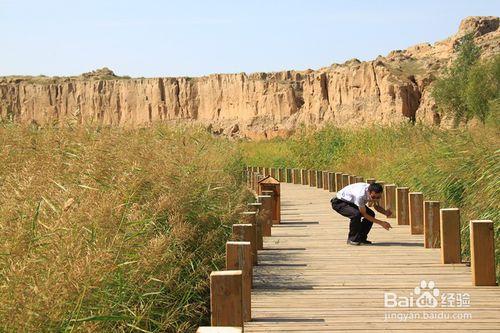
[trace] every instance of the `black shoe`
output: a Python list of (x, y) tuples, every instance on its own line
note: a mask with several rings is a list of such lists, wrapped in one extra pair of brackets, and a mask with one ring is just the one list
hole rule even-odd
[(372, 242), (368, 240), (365, 240), (360, 242), (362, 244), (371, 245), (372, 243)]
[(360, 242), (353, 241), (349, 240), (347, 240), (347, 244), (352, 245), (360, 245)]

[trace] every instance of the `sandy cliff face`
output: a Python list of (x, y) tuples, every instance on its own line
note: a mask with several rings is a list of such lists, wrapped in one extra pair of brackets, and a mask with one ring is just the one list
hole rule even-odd
[(22, 77), (6, 77), (0, 79), (0, 118), (25, 123), (33, 122), (41, 125), (54, 122), (83, 124), (88, 123), (129, 127), (145, 126), (158, 121), (176, 121), (202, 123), (217, 133), (255, 138), (270, 137), (287, 134), (300, 124), (320, 126), (328, 122), (342, 127), (363, 126), (371, 124), (389, 125), (410, 120), (444, 126), (448, 123), (436, 112), (429, 88), (437, 72), (448, 65), (453, 56), (453, 46), (462, 35), (471, 30), (475, 35), (476, 41), (483, 49), (486, 57), (500, 52), (499, 17), (472, 17), (462, 21), (458, 34), (433, 45), (421, 44), (402, 50), (394, 51), (385, 57), (379, 57), (373, 61), (363, 62), (353, 59), (341, 65), (337, 64), (317, 70), (245, 74), (217, 74), (196, 78), (169, 78), (129, 79), (114, 77), (112, 72), (98, 73), (87, 73), (79, 77), (56, 78)]

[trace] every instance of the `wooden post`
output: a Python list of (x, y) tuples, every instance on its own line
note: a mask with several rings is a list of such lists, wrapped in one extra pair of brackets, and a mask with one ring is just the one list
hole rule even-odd
[[(257, 217), (258, 223), (257, 223), (260, 227), (262, 236), (271, 236), (271, 227), (273, 223), (272, 216), (272, 195), (259, 195), (258, 199), (262, 206), (260, 211)], [(269, 194), (269, 192), (274, 193), (271, 191), (263, 191)], [(261, 249), (264, 247), (259, 248), (257, 249)]]
[[(254, 237), (257, 250), (259, 250), (263, 249), (263, 238), (261, 221), (257, 218), (257, 212), (253, 211), (248, 211), (246, 212), (242, 212), (240, 215), (242, 216), (243, 224), (252, 224), (254, 227)], [(263, 195), (259, 195), (257, 198), (259, 201), (259, 198)]]
[(304, 185), (308, 185), (308, 171), (305, 169), (301, 169), (301, 184)]
[(457, 263), (461, 263), (461, 250), (460, 227), (460, 210), (457, 208), (446, 208), (440, 210), (440, 224), (441, 262), (444, 264)]
[(272, 177), (270, 177), (260, 182), (260, 186), (263, 192), (268, 191), (272, 191), (272, 200), (273, 204), (272, 211), (272, 218), (273, 224), (279, 224), (281, 220), (281, 207), (280, 183)]
[(250, 224), (233, 224), (232, 229), (232, 239), (235, 241), (246, 241), (251, 243), (252, 255), (252, 261), (254, 265), (257, 265), (257, 249), (254, 236), (255, 232), (254, 229), (254, 225)]
[(357, 183), (362, 182), (364, 182), (364, 178), (361, 176), (356, 176), (355, 178), (355, 182)]
[(472, 280), (474, 286), (496, 286), (495, 250), (494, 227), (492, 220), (472, 220), (470, 223), (470, 242), (471, 258)]
[[(385, 192), (383, 192), (381, 197), (379, 201), (379, 206), (380, 206), (385, 209), (386, 206), (385, 201)], [(377, 181), (377, 183), (381, 185), (384, 190), (385, 190), (384, 185), (385, 187), (385, 182), (383, 181)]]
[(243, 312), (242, 289), (242, 270), (228, 270), (226, 271), (215, 271), (210, 274), (210, 294), (211, 316), (211, 326), (230, 326), (243, 327)]
[(349, 185), (349, 174), (342, 174), (342, 188), (343, 188)]
[(254, 211), (258, 213), (262, 206), (262, 203), (258, 202), (251, 202), (246, 205), (249, 206), (249, 211)]
[(407, 187), (397, 187), (397, 199), (396, 203), (397, 209), (397, 224), (400, 225), (409, 225), (409, 207), (408, 198), (409, 188)]
[(385, 199), (386, 209), (390, 209), (392, 213), (389, 217), (395, 217), (396, 215), (396, 185), (394, 184), (387, 184), (384, 189), (385, 195)]
[(251, 173), (247, 171), (246, 174), (246, 185), (249, 190), (251, 187)]
[(343, 188), (342, 183), (342, 173), (338, 172), (336, 172), (335, 175), (335, 192), (336, 192), (340, 191)]
[(292, 183), (292, 169), (288, 168), (286, 170), (286, 182), (288, 183)]
[(326, 171), (322, 171), (322, 176), (323, 188), (324, 190), (328, 190), (328, 173), (330, 172)]
[(334, 192), (335, 190), (335, 173), (331, 172), (328, 172), (328, 188), (329, 192)]
[(440, 248), (440, 220), (439, 222), (440, 214), (440, 201), (424, 201), (424, 248)]
[(412, 235), (423, 234), (424, 227), (423, 224), (423, 192), (409, 192), (409, 208), (410, 216), (409, 215), (410, 222), (410, 230)]
[(276, 179), (280, 182), (284, 182), (284, 170), (283, 168), (279, 168), (278, 171), (278, 179)]
[(226, 270), (242, 270), (242, 289), (243, 311), (243, 319), (245, 322), (251, 320), (251, 298), (252, 278), (253, 270), (252, 261), (251, 244), (250, 242), (232, 241), (228, 241), (226, 244)]
[(296, 184), (300, 184), (301, 183), (300, 174), (300, 169), (294, 169), (294, 182), (292, 183)]
[(263, 176), (265, 177), (269, 175), (270, 175), (270, 168), (268, 167), (264, 167)]
[(276, 178), (276, 168), (271, 168), (270, 173), (271, 177)]
[(316, 187), (316, 171), (314, 170), (309, 170), (309, 183), (310, 187)]
[(349, 175), (349, 184), (354, 184), (355, 182), (355, 177), (357, 176), (353, 175)]
[(317, 170), (316, 173), (316, 187), (318, 188), (322, 188), (323, 186), (323, 182), (322, 173), (324, 172)]

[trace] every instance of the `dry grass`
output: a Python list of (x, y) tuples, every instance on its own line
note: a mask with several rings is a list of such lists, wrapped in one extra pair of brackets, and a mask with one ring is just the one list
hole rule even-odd
[(13, 125), (1, 125), (0, 133), (0, 331), (36, 332), (40, 331), (83, 332), (129, 331), (174, 332), (193, 331), (196, 326), (207, 322), (208, 274), (223, 265), (225, 241), (247, 195), (241, 186), (240, 171), (243, 165), (234, 144), (220, 139), (214, 139), (202, 130), (158, 127), (131, 131), (97, 128), (37, 130)]

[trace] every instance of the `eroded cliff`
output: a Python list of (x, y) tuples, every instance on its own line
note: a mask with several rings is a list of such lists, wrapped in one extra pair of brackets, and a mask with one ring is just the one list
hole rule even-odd
[(447, 120), (437, 113), (429, 88), (437, 73), (453, 60), (453, 46), (461, 36), (468, 32), (474, 32), (476, 42), (483, 50), (484, 57), (499, 53), (500, 46), (499, 17), (471, 17), (462, 21), (457, 34), (445, 40), (432, 44), (420, 44), (404, 50), (393, 51), (384, 57), (380, 56), (373, 61), (361, 62), (355, 59), (316, 70), (244, 74), (217, 74), (194, 78), (159, 78), (135, 79), (115, 77), (112, 72), (88, 73), (79, 77), (50, 78), (38, 77), (0, 77), (0, 119), (42, 125), (55, 122), (83, 124), (87, 123), (128, 127), (146, 126), (157, 121), (188, 122), (202, 123), (216, 133), (254, 138), (261, 138), (286, 135), (300, 124), (320, 126), (329, 122), (341, 127), (362, 126), (373, 124), (388, 125), (412, 120), (447, 127)]

